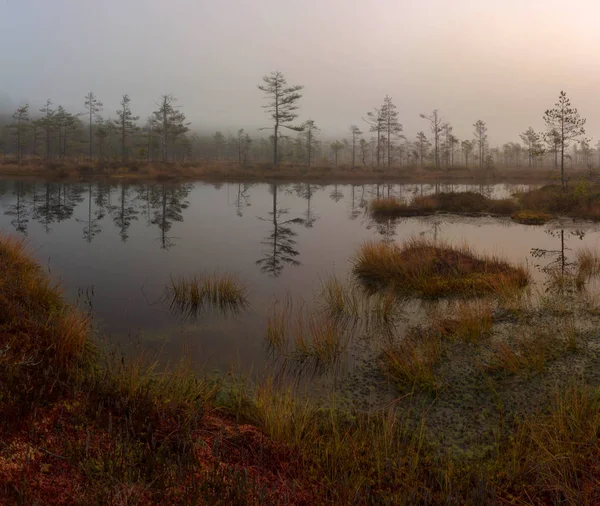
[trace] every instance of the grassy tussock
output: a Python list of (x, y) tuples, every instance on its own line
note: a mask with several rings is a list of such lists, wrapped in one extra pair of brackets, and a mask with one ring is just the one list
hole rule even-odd
[(492, 293), (502, 286), (524, 287), (529, 281), (529, 275), (523, 267), (511, 265), (495, 257), (478, 255), (465, 246), (458, 248), (445, 243), (434, 242), (424, 239), (411, 239), (401, 246), (376, 242), (367, 242), (361, 246), (355, 258), (353, 271), (359, 279), (372, 288), (390, 288), (401, 294), (432, 298), (456, 295), (471, 296)]
[(496, 215), (510, 215), (516, 211), (518, 207), (517, 203), (512, 199), (491, 199), (475, 192), (453, 192), (445, 193), (441, 192), (433, 195), (415, 197), (410, 203), (394, 197), (375, 199), (369, 203), (368, 208), (371, 215), (374, 219), (406, 216), (425, 215), (432, 214), (439, 211), (450, 212), (460, 214), (473, 214), (486, 213)]
[(203, 310), (214, 309), (226, 314), (238, 312), (247, 306), (247, 289), (233, 276), (229, 274), (215, 274), (204, 273), (198, 276), (182, 277), (175, 279), (171, 277), (170, 283), (166, 288), (166, 297), (169, 301), (171, 310), (186, 317), (197, 317)]
[(51, 284), (41, 269), (27, 253), (22, 240), (2, 237), (0, 241), (0, 314), (0, 362), (3, 366), (0, 372), (0, 380), (7, 385), (19, 385), (19, 392), (33, 394), (39, 388), (39, 376), (46, 376), (48, 383), (47, 387), (42, 386), (42, 391), (48, 392), (49, 386), (58, 380), (75, 373), (91, 355), (88, 337), (89, 333), (89, 323), (87, 318), (63, 302), (59, 289)]
[(542, 225), (548, 222), (553, 218), (550, 214), (538, 211), (525, 210), (521, 210), (512, 214), (511, 218), (515, 221), (522, 224), (533, 225)]
[(459, 192), (439, 193), (423, 197), (415, 197), (410, 203), (396, 198), (384, 198), (371, 201), (368, 207), (372, 217), (376, 219), (385, 219), (404, 216), (426, 215), (438, 212), (449, 212), (459, 214), (487, 214), (507, 216), (520, 223), (536, 225), (545, 223), (555, 216), (567, 216), (595, 220), (600, 220), (600, 186), (582, 178), (564, 190), (558, 185), (548, 185), (519, 194), (517, 199), (491, 199), (475, 192)]
[(560, 185), (549, 185), (538, 188), (522, 194), (519, 197), (522, 208), (554, 215), (563, 215), (594, 220), (600, 219), (600, 185), (588, 181), (582, 178), (574, 183), (570, 184), (566, 190), (563, 190)]

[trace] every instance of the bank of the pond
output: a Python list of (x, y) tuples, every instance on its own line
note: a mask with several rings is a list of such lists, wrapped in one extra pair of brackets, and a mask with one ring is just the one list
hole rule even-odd
[[(266, 163), (250, 163), (242, 167), (238, 163), (210, 160), (180, 163), (148, 163), (144, 161), (132, 161), (128, 162), (110, 161), (92, 162), (73, 160), (46, 161), (38, 159), (27, 159), (18, 164), (14, 160), (6, 159), (0, 162), (0, 177), (25, 177), (65, 180), (155, 181), (264, 182), (356, 183), (423, 183), (427, 182), (444, 183), (490, 183), (543, 183), (558, 177), (558, 170), (546, 169), (526, 170), (522, 168), (483, 169), (472, 167), (433, 168), (412, 166), (402, 167), (393, 167), (333, 165), (307, 165), (283, 163), (278, 166)], [(576, 171), (570, 174), (570, 178), (575, 180), (587, 176), (585, 171)]]
[(559, 390), (547, 411), (509, 424), (511, 413), (502, 414), (506, 424), (498, 429), (496, 446), (476, 458), (444, 452), (427, 437), (425, 417), (417, 426), (405, 422), (407, 415), (392, 406), (377, 412), (342, 411), (319, 407), (297, 398), (270, 378), (252, 385), (242, 378), (226, 382), (193, 377), (184, 366), (161, 372), (146, 357), (127, 358), (103, 351), (93, 338), (87, 318), (64, 302), (60, 293), (17, 241), (0, 237), (0, 383), (3, 389), (0, 398), (0, 503), (7, 504), (381, 504), (481, 504), (499, 502), (526, 504), (591, 504), (599, 501), (600, 399), (597, 389), (580, 384)]
[(600, 185), (582, 179), (574, 185), (563, 189), (560, 185), (547, 185), (516, 194), (515, 198), (495, 199), (472, 191), (460, 192), (441, 192), (424, 196), (415, 196), (410, 202), (394, 197), (374, 199), (369, 204), (369, 211), (374, 219), (380, 220), (392, 218), (431, 215), (441, 212), (472, 216), (482, 215), (503, 216), (511, 216), (513, 220), (523, 224), (540, 225), (556, 217), (565, 216), (579, 219), (600, 220)]

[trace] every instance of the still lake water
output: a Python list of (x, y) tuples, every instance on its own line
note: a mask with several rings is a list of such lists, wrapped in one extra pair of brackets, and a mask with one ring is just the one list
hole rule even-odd
[[(558, 259), (563, 243), (567, 260), (580, 246), (599, 247), (600, 227), (591, 223), (559, 220), (542, 227), (523, 226), (506, 219), (441, 216), (404, 219), (396, 223), (374, 224), (364, 213), (366, 202), (378, 195), (412, 196), (440, 191), (477, 191), (498, 199), (528, 188), (521, 185), (401, 185), (217, 184), (125, 184), (34, 182), (0, 180), (0, 229), (5, 233), (26, 235), (36, 258), (64, 288), (69, 299), (85, 307), (90, 301), (96, 330), (124, 347), (135, 343), (143, 348), (161, 351), (165, 361), (187, 355), (198, 369), (226, 371), (232, 366), (245, 370), (261, 371), (269, 361), (264, 343), (266, 317), (272, 304), (290, 294), (296, 299), (312, 300), (322, 280), (332, 273), (343, 279), (349, 273), (352, 255), (364, 240), (400, 241), (411, 236), (435, 237), (457, 243), (466, 242), (476, 250), (497, 254), (512, 261), (529, 265), (536, 282), (544, 282), (542, 267)], [(205, 271), (232, 272), (249, 287), (249, 311), (228, 319), (216, 313), (207, 313), (194, 322), (185, 322), (169, 311), (169, 305), (162, 297), (170, 276), (191, 275)], [(532, 254), (533, 248), (546, 252), (541, 256)]]

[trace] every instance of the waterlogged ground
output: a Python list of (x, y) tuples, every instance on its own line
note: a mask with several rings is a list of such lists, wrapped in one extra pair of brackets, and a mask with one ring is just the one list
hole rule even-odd
[[(547, 269), (558, 266), (569, 269), (579, 248), (599, 248), (600, 227), (593, 223), (559, 219), (539, 228), (490, 217), (470, 218), (447, 215), (403, 219), (395, 222), (374, 223), (365, 212), (366, 202), (378, 196), (411, 196), (444, 191), (476, 191), (497, 199), (528, 188), (521, 185), (395, 185), (221, 184), (121, 184), (0, 181), (0, 226), (2, 231), (26, 236), (38, 260), (62, 285), (69, 298), (93, 315), (96, 332), (127, 349), (135, 347), (159, 352), (165, 362), (187, 356), (198, 370), (226, 372), (232, 369), (256, 375), (281, 367), (281, 361), (265, 344), (267, 317), (276, 301), (282, 304), (289, 296), (310, 306), (325, 279), (334, 274), (342, 281), (350, 275), (352, 254), (364, 240), (400, 241), (414, 236), (469, 244), (475, 251), (498, 255), (529, 267), (536, 286), (542, 294), (548, 289)], [(410, 407), (430, 412), (430, 424), (451, 427), (438, 437), (454, 447), (472, 435), (474, 425), (478, 437), (491, 441), (505, 409), (522, 404), (534, 405), (537, 391), (547, 392), (543, 383), (557, 379), (534, 379), (534, 393), (519, 389), (520, 375), (490, 386), (481, 375), (481, 352), (462, 342), (447, 352), (454, 357), (444, 376), (453, 386), (431, 395), (412, 396)], [(352, 342), (347, 356), (335, 371), (306, 383), (312, 392), (331, 392), (333, 386), (348, 403), (378, 407), (406, 394), (384, 378), (377, 365), (379, 349), (372, 341), (359, 335)], [(249, 308), (236, 315), (224, 317), (219, 311), (206, 311), (192, 322), (171, 311), (164, 294), (171, 277), (194, 275), (204, 272), (232, 273), (248, 287)], [(556, 366), (565, 370), (594, 369), (597, 360), (594, 334), (590, 329), (585, 338), (590, 360), (569, 359)], [(427, 308), (414, 300), (405, 303), (397, 330), (401, 332), (427, 314)], [(547, 326), (551, 322), (543, 315), (531, 325)], [(469, 423), (459, 421), (458, 413), (470, 415)], [(582, 324), (593, 325), (593, 316), (587, 315)], [(514, 321), (508, 319), (508, 333), (514, 332)], [(503, 398), (500, 392), (524, 392)]]

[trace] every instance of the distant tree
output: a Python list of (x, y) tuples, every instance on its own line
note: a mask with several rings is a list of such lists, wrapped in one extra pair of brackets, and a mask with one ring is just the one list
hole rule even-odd
[[(105, 122), (101, 116), (96, 116), (96, 122), (95, 135), (97, 140), (98, 146), (98, 156), (100, 160), (104, 159), (107, 141), (108, 135), (107, 122)], [(110, 121), (108, 123), (112, 124)]]
[(126, 160), (128, 156), (127, 136), (135, 130), (135, 121), (139, 120), (139, 116), (134, 116), (131, 110), (130, 104), (131, 100), (128, 94), (123, 94), (120, 104), (122, 108), (117, 111), (117, 119), (116, 124), (119, 130), (120, 136), (121, 157), (122, 161)]
[(479, 119), (473, 125), (475, 138), (478, 148), (479, 164), (482, 169), (484, 167), (486, 150), (487, 142), (487, 128), (486, 123)]
[(550, 138), (551, 142), (556, 142), (557, 149), (560, 153), (561, 181), (563, 190), (566, 190), (566, 182), (564, 168), (565, 151), (573, 140), (577, 139), (585, 134), (585, 127), (586, 120), (581, 118), (576, 108), (572, 107), (570, 101), (567, 97), (565, 92), (561, 90), (558, 101), (553, 109), (546, 110), (544, 114), (544, 120), (548, 131), (545, 135), (546, 139)]
[(246, 166), (252, 140), (249, 135), (245, 133), (244, 129), (239, 129), (237, 135), (238, 162), (240, 166)]
[(58, 134), (58, 153), (61, 158), (65, 158), (67, 156), (68, 142), (71, 133), (76, 129), (77, 119), (74, 115), (65, 110), (63, 106), (59, 105), (55, 111), (53, 121)]
[(418, 152), (418, 156), (421, 168), (424, 166), (424, 161), (427, 150), (431, 145), (429, 141), (423, 131), (417, 133), (416, 145)]
[(443, 160), (445, 167), (450, 167), (452, 163), (451, 159), (452, 157), (451, 152), (453, 147), (452, 144), (453, 133), (452, 135), (453, 127), (449, 123), (445, 123), (443, 130), (444, 139), (442, 143)]
[(386, 95), (381, 111), (384, 132), (386, 136), (387, 162), (390, 168), (392, 164), (392, 158), (391, 154), (393, 149), (393, 139), (401, 133), (403, 128), (398, 120), (399, 114), (390, 96)]
[(174, 146), (179, 136), (185, 134), (189, 129), (189, 122), (187, 122), (184, 114), (179, 109), (179, 107), (174, 105), (176, 99), (170, 94), (161, 96), (161, 101), (157, 104), (159, 108), (153, 113), (153, 117), (155, 124), (155, 129), (160, 133), (162, 141), (162, 162), (168, 162), (169, 145)]
[(313, 159), (313, 155), (318, 143), (316, 136), (319, 130), (315, 124), (314, 120), (310, 119), (302, 124), (302, 136), (305, 144), (306, 150), (305, 148), (307, 165), (310, 166)]
[(430, 115), (420, 114), (420, 117), (427, 120), (429, 123), (431, 131), (433, 135), (434, 161), (436, 167), (440, 168), (440, 135), (443, 131), (445, 127), (445, 124), (437, 109), (434, 109)]
[(448, 141), (450, 150), (450, 166), (454, 167), (454, 159), (455, 147), (459, 144), (459, 140), (457, 137), (450, 133), (448, 137)]
[(361, 155), (362, 165), (365, 166), (366, 164), (366, 159), (368, 155), (369, 147), (369, 145), (367, 141), (363, 138), (361, 138), (359, 142), (360, 149), (361, 151)]
[(215, 147), (216, 159), (219, 160), (222, 158), (223, 148), (224, 148), (226, 143), (225, 138), (225, 137), (222, 132), (218, 131), (213, 135), (213, 142)]
[(380, 109), (375, 108), (374, 110), (367, 113), (367, 118), (362, 119), (369, 124), (369, 131), (376, 133), (376, 163), (378, 167), (380, 165), (381, 157), (381, 140), (382, 134), (384, 130), (384, 117)]
[(262, 107), (266, 109), (273, 121), (273, 163), (278, 166), (279, 160), (278, 148), (279, 136), (279, 129), (284, 128), (295, 131), (301, 131), (301, 127), (293, 126), (292, 122), (297, 118), (298, 102), (302, 96), (299, 92), (304, 88), (300, 85), (288, 86), (285, 78), (280, 71), (275, 71), (263, 77), (264, 84), (258, 85), (258, 89), (264, 92), (269, 102)]
[(86, 113), (89, 117), (89, 159), (91, 162), (93, 155), (93, 136), (92, 138), (93, 123), (94, 119), (100, 111), (102, 111), (103, 103), (97, 100), (97, 99), (93, 92), (90, 91), (85, 97), (85, 106), (87, 111)]
[(29, 116), (29, 103), (18, 107), (12, 117), (16, 122), (12, 125), (16, 131), (16, 145), (17, 161), (19, 165), (21, 162), (24, 143), (24, 137), (23, 133), (26, 122), (27, 123), (30, 121)]
[[(362, 135), (363, 132), (359, 129), (359, 127), (355, 125), (351, 125), (350, 127), (350, 131), (352, 135), (352, 168), (356, 167), (355, 166), (356, 144), (356, 140), (358, 136)], [(364, 163), (364, 156), (363, 158), (363, 165)]]
[(529, 127), (527, 130), (519, 135), (521, 139), (527, 147), (528, 159), (528, 167), (531, 168), (534, 164), (535, 159), (541, 149), (540, 144), (540, 135), (534, 131), (533, 127)]
[(587, 139), (582, 139), (580, 142), (580, 152), (583, 159), (583, 162), (586, 168), (590, 168), (593, 166), (592, 159), (593, 150), (590, 145), (590, 141)]
[(344, 144), (338, 140), (337, 140), (330, 144), (331, 149), (334, 153), (335, 164), (337, 167), (338, 163), (338, 155), (340, 150), (344, 148)]
[(472, 152), (474, 148), (473, 142), (468, 140), (465, 140), (461, 142), (461, 147), (465, 160), (465, 166), (468, 167), (469, 163), (469, 157)]
[(44, 132), (45, 138), (45, 157), (48, 161), (52, 156), (51, 149), (51, 143), (52, 135), (54, 128), (54, 117), (55, 113), (51, 106), (52, 106), (52, 102), (48, 99), (45, 106), (39, 111), (44, 115), (40, 119), (39, 123), (42, 128)]

